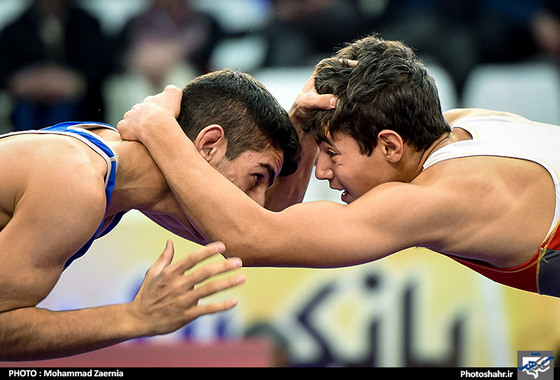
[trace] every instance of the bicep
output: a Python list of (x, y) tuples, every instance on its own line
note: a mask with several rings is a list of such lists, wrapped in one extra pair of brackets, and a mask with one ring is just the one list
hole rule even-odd
[[(87, 194), (72, 195), (67, 186), (62, 188), (62, 192), (51, 189), (46, 191), (30, 186), (19, 201), (8, 224), (0, 232), (0, 286), (2, 290), (0, 297), (0, 310), (7, 310), (34, 305), (44, 298), (55, 285), (63, 269), (65, 261), (74, 253), (95, 233), (101, 218), (96, 206), (102, 199), (89, 198)], [(44, 183), (48, 188), (48, 180)]]

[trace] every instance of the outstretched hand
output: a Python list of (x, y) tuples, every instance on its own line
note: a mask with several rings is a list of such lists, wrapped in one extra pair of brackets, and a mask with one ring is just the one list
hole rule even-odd
[[(153, 129), (160, 129), (168, 125), (177, 126), (175, 121), (179, 114), (182, 95), (182, 91), (175, 86), (169, 85), (161, 93), (146, 97), (143, 102), (135, 105), (128, 111), (124, 115), (123, 119), (117, 124), (117, 128), (123, 139), (142, 142), (148, 132)], [(173, 122), (168, 124), (163, 121), (167, 119)]]
[[(198, 304), (201, 299), (211, 295), (239, 285), (244, 282), (244, 277), (240, 275), (219, 279), (215, 277), (241, 267), (241, 260), (237, 258), (230, 258), (202, 266), (193, 270), (194, 266), (211, 257), (224, 252), (225, 246), (221, 243), (212, 243), (190, 254), (176, 263), (172, 263), (174, 252), (173, 244), (169, 241), (163, 253), (147, 272), (143, 283), (137, 295), (131, 304), (134, 316), (140, 325), (145, 327), (146, 335), (154, 335), (170, 333), (184, 326), (200, 316), (223, 311), (233, 308), (237, 304), (237, 300), (228, 300), (220, 302), (205, 304)], [(205, 282), (211, 279), (216, 280), (211, 282)]]

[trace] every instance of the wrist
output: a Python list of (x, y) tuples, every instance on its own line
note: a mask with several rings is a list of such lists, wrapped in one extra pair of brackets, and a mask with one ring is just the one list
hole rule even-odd
[(171, 141), (178, 136), (183, 133), (176, 120), (170, 115), (166, 115), (158, 118), (141, 128), (139, 128), (139, 132), (138, 139), (150, 149), (154, 147), (156, 148), (169, 141)]
[(144, 317), (141, 312), (135, 304), (133, 300), (132, 302), (119, 305), (122, 309), (121, 318), (121, 327), (123, 335), (127, 337), (126, 339), (132, 339), (142, 337), (152, 336), (156, 334), (153, 329), (147, 318)]

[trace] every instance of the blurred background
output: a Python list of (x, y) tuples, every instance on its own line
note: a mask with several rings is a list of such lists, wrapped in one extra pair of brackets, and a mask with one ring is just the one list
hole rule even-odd
[[(182, 87), (198, 74), (227, 67), (247, 72), (260, 79), (287, 109), (321, 58), (332, 55), (342, 44), (371, 33), (408, 43), (424, 59), (436, 79), (444, 110), (459, 107), (481, 107), (514, 112), (538, 121), (560, 124), (560, 5), (557, 1), (503, 0), (277, 0), (0, 0), (0, 132), (41, 128), (63, 120), (93, 120), (116, 124), (131, 106), (170, 83)], [(359, 366), (436, 366), (515, 367), (518, 350), (556, 350), (560, 344), (560, 301), (499, 286), (443, 257), (422, 249), (410, 249), (378, 262), (351, 268), (324, 270), (261, 268), (246, 268), (247, 284), (224, 295), (240, 299), (240, 305), (231, 312), (201, 318), (172, 335), (128, 342), (118, 347), (71, 359), (104, 365), (167, 365), (172, 350), (175, 354), (170, 365)], [(90, 253), (72, 265), (42, 306), (60, 310), (129, 301), (135, 294), (146, 270), (162, 251), (166, 238), (174, 238), (179, 256), (195, 248), (149, 222), (143, 216), (132, 211), (112, 233), (95, 243)], [(330, 191), (327, 185), (313, 181), (305, 201), (324, 199), (339, 201), (339, 193)]]

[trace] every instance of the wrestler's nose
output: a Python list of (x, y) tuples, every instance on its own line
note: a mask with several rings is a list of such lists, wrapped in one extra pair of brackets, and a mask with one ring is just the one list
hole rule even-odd
[(331, 180), (334, 178), (334, 174), (328, 162), (328, 157), (324, 157), (321, 153), (317, 159), (315, 174), (316, 178), (320, 180)]

